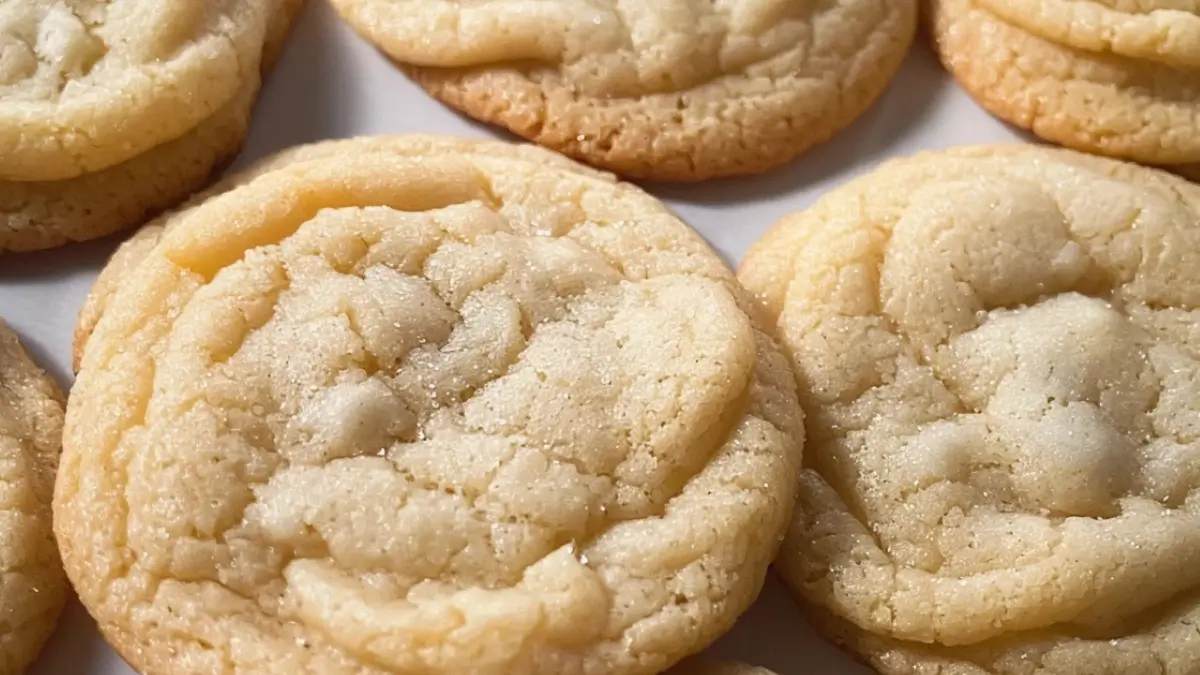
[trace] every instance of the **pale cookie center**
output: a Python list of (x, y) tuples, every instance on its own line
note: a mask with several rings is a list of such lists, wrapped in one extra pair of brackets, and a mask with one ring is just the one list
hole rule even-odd
[[(131, 544), (143, 554), (142, 564), (166, 578), (216, 580), (240, 595), (261, 597), (269, 612), (300, 621), (348, 651), (398, 670), (456, 671), (481, 664), (518, 664), (532, 639), (571, 649), (606, 634), (609, 593), (605, 578), (587, 562), (588, 543), (619, 522), (654, 517), (709, 460), (727, 411), (745, 391), (754, 365), (754, 334), (729, 292), (719, 283), (686, 276), (630, 281), (599, 254), (570, 239), (515, 235), (503, 217), (476, 201), (425, 213), (405, 213), (382, 207), (324, 210), (280, 244), (253, 250), (201, 288), (176, 322), (166, 358), (196, 377), (158, 395), (147, 433), (149, 451), (130, 473)], [(166, 530), (184, 534), (177, 542), (156, 539)]]
[(954, 658), (1001, 653), (1015, 640), (1028, 645), (1144, 635), (1169, 602), (1200, 588), (1200, 421), (1200, 309), (1200, 232), (1196, 192), (1181, 181), (1128, 165), (1064, 153), (998, 148), (963, 151), (895, 163), (823, 202), (775, 236), (796, 246), (779, 325), (786, 333), (809, 417), (808, 473), (802, 478), (801, 501), (781, 567), (804, 594), (869, 633), (944, 647), (976, 646)]
[(1008, 488), (1023, 509), (1057, 514), (1103, 516), (1115, 513), (1115, 499), (1124, 494), (1134, 479), (1135, 451), (1150, 429), (1142, 418), (1156, 397), (1157, 384), (1147, 371), (1144, 338), (1128, 320), (1097, 299), (1067, 293), (1028, 309), (995, 312), (979, 329), (956, 337), (939, 355), (935, 368), (973, 412), (959, 419), (979, 433), (960, 459), (964, 464), (950, 473), (961, 475), (967, 466), (986, 467), (989, 472), (1008, 472)]
[[(864, 424), (840, 442), (866, 480), (885, 488), (859, 492), (858, 499), (888, 551), (905, 564), (954, 576), (1017, 565), (1054, 533), (1024, 529), (1033, 539), (1005, 550), (961, 548), (962, 533), (999, 530), (1030, 513), (1045, 517), (1086, 516), (1102, 518), (1118, 515), (1125, 497), (1144, 496), (1177, 506), (1197, 483), (1200, 448), (1179, 410), (1179, 389), (1191, 390), (1200, 370), (1197, 354), (1160, 341), (1166, 331), (1158, 304), (1185, 302), (1192, 281), (1178, 278), (1180, 268), (1145, 259), (1126, 229), (1141, 224), (1141, 235), (1166, 248), (1187, 245), (1158, 236), (1148, 223), (1173, 218), (1167, 205), (1145, 197), (1126, 205), (1128, 190), (1105, 184), (1063, 206), (1033, 182), (985, 178), (939, 183), (922, 189), (895, 224), (878, 272), (881, 318), (891, 335), (883, 339), (870, 332), (851, 332), (864, 342), (847, 353), (878, 351), (892, 365), (859, 364), (863, 379), (850, 389), (829, 392), (847, 402), (832, 409), (853, 427)], [(914, 395), (923, 409), (909, 420), (889, 412), (890, 400)], [(815, 365), (816, 382), (835, 377)]]

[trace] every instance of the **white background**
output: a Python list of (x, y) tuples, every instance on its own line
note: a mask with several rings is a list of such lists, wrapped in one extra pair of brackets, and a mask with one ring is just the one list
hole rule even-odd
[[(963, 144), (1024, 140), (1024, 136), (988, 116), (965, 95), (941, 69), (926, 44), (922, 35), (890, 90), (875, 107), (835, 139), (789, 165), (761, 177), (711, 182), (693, 186), (646, 186), (669, 203), (734, 265), (748, 246), (783, 214), (808, 206), (824, 192), (892, 156)], [(479, 137), (503, 135), (471, 122), (440, 106), (407, 80), (394, 66), (344, 26), (324, 0), (308, 0), (285, 54), (266, 84), (240, 165), (280, 149), (300, 143), (372, 133), (437, 132)], [(0, 257), (0, 315), (17, 330), (36, 359), (66, 386), (70, 380), (70, 343), (76, 313), (95, 275), (116, 244), (114, 239), (42, 253)], [(779, 582), (772, 577), (758, 602), (731, 633), (713, 647), (715, 654), (772, 668), (782, 675), (866, 675), (867, 671), (813, 635)], [(133, 672), (104, 644), (84, 610), (73, 602), (33, 673), (37, 675), (129, 675)]]

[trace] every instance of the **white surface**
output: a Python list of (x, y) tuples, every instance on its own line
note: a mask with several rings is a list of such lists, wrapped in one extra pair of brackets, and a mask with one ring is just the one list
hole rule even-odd
[[(985, 114), (943, 73), (921, 37), (890, 91), (871, 111), (835, 139), (788, 166), (761, 177), (707, 183), (694, 186), (648, 186), (651, 191), (668, 201), (686, 221), (696, 228), (734, 265), (748, 246), (782, 215), (810, 204), (821, 194), (889, 157), (955, 145), (1019, 140), (1023, 137)], [(453, 114), (423, 94), (387, 61), (342, 24), (323, 0), (309, 0), (286, 52), (264, 90), (249, 140), (239, 164), (292, 145), (324, 139), (375, 133), (436, 132), (475, 136), (502, 135)], [(0, 314), (18, 331), (34, 356), (64, 384), (70, 380), (70, 343), (76, 313), (92, 281), (116, 242), (108, 240), (44, 253), (0, 257)], [(770, 667), (782, 675), (862, 675), (869, 672), (814, 636), (778, 581), (771, 579), (760, 600), (732, 632), (712, 648), (719, 654)], [(74, 602), (33, 673), (37, 675), (128, 675), (133, 672), (102, 642), (85, 612)]]

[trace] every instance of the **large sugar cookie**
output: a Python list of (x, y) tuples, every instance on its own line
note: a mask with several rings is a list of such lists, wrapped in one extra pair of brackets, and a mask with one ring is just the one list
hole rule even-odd
[[(1007, 6), (1011, 13), (1033, 17), (1018, 0), (936, 0), (929, 5), (934, 42), (943, 63), (970, 94), (992, 113), (1045, 139), (1078, 150), (1159, 165), (1200, 163), (1200, 60), (1185, 68), (1178, 63), (1200, 57), (1200, 45), (1192, 45), (1192, 38), (1172, 42), (1169, 35), (1139, 43), (1147, 50), (1161, 49), (1176, 65), (1157, 60), (1130, 58), (1112, 50), (1093, 51), (1094, 41), (1058, 42), (1010, 23), (983, 7)], [(1088, 26), (1115, 40), (1100, 24), (1074, 23), (1069, 28), (1085, 35)], [(1048, 7), (1094, 5), (1082, 0), (1045, 0)], [(1200, 17), (1177, 9), (1171, 16), (1192, 17), (1178, 26), (1196, 26)], [(1167, 22), (1164, 30), (1169, 33), (1177, 23)]]
[(115, 292), (88, 342), (71, 402), (55, 504), (56, 528), (69, 576), (108, 640), (142, 673), (181, 675), (221, 671), (311, 673), (658, 673), (726, 631), (759, 590), (792, 506), (803, 429), (787, 362), (747, 313), (758, 311), (703, 240), (646, 193), (534, 147), (425, 137), (333, 141), (307, 161), (293, 161), (183, 213)]
[(830, 194), (805, 213), (786, 218), (750, 251), (740, 277), (767, 305), (797, 372), (809, 439), (797, 510), (777, 566), (791, 587), (812, 610), (817, 627), (859, 653), (884, 675), (1056, 675), (1200, 672), (1200, 644), (1193, 636), (1200, 614), (1200, 268), (1200, 188), (1164, 172), (1062, 150), (1017, 146), (961, 149), (894, 162)]
[[(187, 133), (111, 167), (62, 181), (0, 181), (0, 252), (44, 249), (72, 242), (98, 238), (145, 222), (147, 217), (175, 205), (206, 185), (240, 150), (249, 127), (252, 109), (259, 91), (260, 75), (251, 72), (239, 92), (221, 109)], [(272, 66), (300, 5), (299, 0), (271, 0), (274, 10), (265, 44), (261, 45), (264, 70)]]
[(835, 3), (783, 0), (700, 3), (678, 1), (635, 3), (583, 0), (545, 2), (436, 0), (334, 0), (333, 5), (358, 31), (408, 68), (416, 81), (437, 98), (469, 114), (584, 161), (635, 178), (687, 180), (760, 172), (789, 160), (849, 124), (877, 98), (899, 66), (915, 32), (917, 3), (912, 0), (851, 0)]
[(106, 0), (7, 0), (0, 8), (0, 157), (0, 180), (37, 181), (65, 180), (113, 166), (185, 134), (227, 106), (256, 71), (271, 16), (280, 0), (120, 0), (114, 3)]
[(55, 472), (60, 454), (63, 423), (63, 398), (53, 381), (32, 362), (19, 343), (17, 338), (0, 320), (0, 485), (3, 491), (0, 516), (0, 606), (4, 619), (0, 627), (0, 674), (16, 675), (33, 661), (52, 632), (67, 595), (67, 586), (51, 528), (51, 501)]

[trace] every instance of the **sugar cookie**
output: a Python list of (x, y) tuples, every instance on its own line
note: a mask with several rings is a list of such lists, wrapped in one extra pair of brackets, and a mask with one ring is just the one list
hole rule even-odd
[(332, 0), (339, 13), (363, 35), (405, 66), (416, 82), (440, 100), (471, 115), (570, 156), (629, 177), (679, 181), (761, 172), (787, 161), (848, 125), (874, 102), (899, 67), (915, 32), (917, 4), (914, 0), (848, 0), (837, 4), (775, 0), (714, 3), (664, 2), (628, 4), (612, 0), (527, 3), (516, 0), (462, 1)]
[(766, 304), (797, 372), (810, 435), (798, 506), (777, 566), (790, 586), (810, 606), (817, 628), (855, 650), (883, 674), (1054, 675), (1200, 672), (1200, 644), (1193, 637), (1200, 613), (1200, 449), (1197, 403), (1200, 399), (1200, 188), (1165, 172), (1063, 150), (1016, 146), (960, 149), (895, 161), (828, 195), (809, 211), (785, 218), (746, 256), (740, 278)]
[[(1025, 0), (936, 0), (929, 5), (934, 42), (943, 63), (970, 94), (992, 113), (1045, 139), (1078, 150), (1158, 165), (1200, 163), (1200, 61), (1194, 61), (1200, 51), (1190, 35), (1200, 21), (1194, 13), (1177, 11), (1133, 15), (1142, 21), (1160, 24), (1159, 32), (1128, 29), (1124, 33), (1108, 24), (1063, 23), (1077, 12), (1117, 14), (1084, 0), (1043, 0), (1047, 8), (1066, 8), (1039, 14), (1028, 11)], [(1035, 21), (1047, 23), (1045, 32), (1058, 38), (1071, 37), (1074, 42), (1059, 42), (1007, 22), (986, 8), (1009, 7), (1006, 17), (1026, 16), (1025, 26)], [(1162, 51), (1161, 59), (1122, 56), (1139, 51)], [(1095, 51), (1101, 38), (1111, 40), (1120, 50)], [(1174, 27), (1179, 27), (1180, 39), (1172, 40)], [(1175, 17), (1190, 17), (1186, 22), (1174, 22)]]
[[(0, 180), (0, 252), (45, 249), (71, 242), (98, 238), (143, 222), (147, 217), (176, 204), (211, 181), (212, 176), (236, 156), (248, 131), (251, 112), (259, 89), (260, 74), (248, 72), (240, 90), (215, 113), (184, 134), (112, 166), (63, 180)], [(271, 0), (272, 13), (267, 36), (259, 39), (259, 48), (263, 53), (263, 67), (268, 67), (282, 48), (283, 41), (300, 4), (297, 0)], [(0, 109), (6, 94), (0, 87)]]
[(61, 181), (114, 166), (190, 131), (233, 101), (258, 67), (266, 28), (280, 0), (124, 0), (116, 3), (105, 0), (7, 0), (0, 9), (0, 181)]
[(63, 398), (54, 382), (34, 364), (18, 342), (18, 338), (0, 320), (0, 470), (3, 474), (3, 508), (0, 512), (0, 554), (4, 562), (0, 574), (0, 604), (4, 617), (0, 630), (0, 674), (18, 675), (33, 661), (52, 632), (67, 596), (67, 585), (53, 536), (51, 524), (51, 501), (55, 471), (59, 459), (63, 425)]
[(63, 460), (55, 495), (55, 525), (68, 574), (110, 643), (143, 674), (189, 675), (222, 671), (310, 673), (659, 673), (724, 633), (758, 593), (792, 508), (803, 426), (788, 363), (752, 317), (758, 310), (704, 241), (650, 195), (540, 149), (457, 139), (401, 137), (332, 141), (180, 214), (108, 302), (88, 342), (68, 411)]
[[(208, 188), (194, 195), (177, 209), (162, 215), (140, 229), (116, 249), (92, 286), (79, 313), (73, 341), (73, 362), (76, 372), (80, 366), (87, 341), (122, 281), (130, 277), (137, 266), (160, 240), (165, 230), (170, 228), (190, 211), (219, 195), (250, 182), (266, 173), (296, 163), (338, 158), (344, 152), (346, 145), (332, 142), (309, 144), (287, 149), (253, 163), (243, 170), (225, 177)], [(589, 171), (578, 165), (564, 160), (555, 167), (566, 170)], [(471, 145), (449, 145), (451, 140), (443, 138), (438, 141), (444, 147), (467, 148)]]
[(113, 167), (68, 180), (42, 182), (0, 181), (0, 252), (38, 250), (101, 237), (145, 221), (148, 216), (174, 205), (210, 181), (213, 174), (233, 159), (241, 147), (249, 126), (251, 111), (258, 88), (257, 81), (222, 111), (186, 135)]

